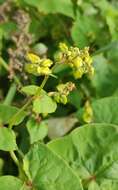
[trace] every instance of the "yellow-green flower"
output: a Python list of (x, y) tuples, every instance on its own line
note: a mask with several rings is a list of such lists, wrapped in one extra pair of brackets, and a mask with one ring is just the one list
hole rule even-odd
[(83, 69), (81, 67), (80, 69), (73, 71), (73, 76), (74, 74), (75, 79), (78, 79), (82, 77), (83, 73)]
[(89, 53), (89, 48), (87, 47), (83, 48), (85, 49), (80, 50), (79, 48), (75, 47), (69, 47), (65, 44), (64, 43), (60, 43), (59, 45), (60, 51), (57, 55), (56, 58), (56, 60), (59, 60), (57, 61), (64, 64), (68, 64), (72, 69), (73, 76), (77, 79), (81, 78), (85, 73), (89, 73), (87, 74), (92, 75), (94, 73), (94, 69), (92, 65), (92, 59)]
[(28, 61), (34, 64), (36, 63), (40, 63), (41, 60), (40, 57), (35, 54), (31, 53), (27, 53), (26, 57), (27, 61)]
[(93, 111), (89, 101), (86, 101), (85, 103), (83, 117), (83, 121), (87, 123), (91, 123), (93, 118)]
[(52, 72), (50, 68), (53, 63), (50, 59), (45, 59), (47, 58), (43, 59), (45, 58), (42, 59), (38, 56), (32, 53), (27, 53), (26, 58), (28, 62), (29, 60), (29, 63), (26, 63), (25, 66), (25, 70), (29, 73), (33, 74), (37, 76), (40, 75), (38, 76), (43, 75), (50, 75)]
[(46, 59), (42, 61), (42, 66), (46, 67), (50, 67), (53, 63), (50, 59)]
[(59, 43), (59, 47), (62, 52), (68, 51), (68, 46), (64, 43)]
[(73, 62), (74, 67), (78, 69), (81, 67), (82, 67), (83, 61), (80, 57), (78, 57), (74, 59)]
[(38, 66), (37, 71), (39, 74), (40, 75), (50, 75), (51, 74), (51, 70), (47, 67), (39, 67)]
[(68, 82), (64, 84), (60, 84), (56, 87), (57, 91), (50, 94), (54, 97), (54, 100), (58, 103), (66, 104), (68, 100), (67, 96), (69, 95), (69, 94), (75, 87), (74, 83), (70, 82)]

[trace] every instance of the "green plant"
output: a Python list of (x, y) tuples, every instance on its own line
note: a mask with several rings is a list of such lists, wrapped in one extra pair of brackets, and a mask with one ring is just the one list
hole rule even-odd
[(118, 127), (118, 97), (117, 79), (118, 75), (117, 64), (118, 57), (117, 53), (118, 47), (117, 24), (118, 13), (116, 7), (118, 6), (115, 1), (100, 0), (99, 2), (92, 0), (87, 1), (67, 0), (51, 0), (30, 0), (9, 0), (5, 1), (0, 1), (0, 92), (0, 190), (5, 190), (9, 189), (16, 190), (73, 190), (117, 190), (118, 188)]

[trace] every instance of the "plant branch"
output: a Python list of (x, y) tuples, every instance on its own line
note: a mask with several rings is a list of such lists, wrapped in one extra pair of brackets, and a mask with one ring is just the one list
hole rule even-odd
[(42, 83), (37, 91), (37, 92), (35, 96), (34, 94), (34, 96), (29, 99), (26, 103), (27, 104), (23, 104), (25, 105), (14, 115), (13, 116), (10, 121), (9, 126), (9, 127), (11, 130), (13, 126), (17, 117), (30, 105), (33, 100), (33, 98), (34, 100), (37, 94), (38, 95), (40, 92), (44, 87), (47, 81), (49, 76), (45, 76), (43, 81), (42, 82)]
[(10, 155), (13, 160), (18, 167), (19, 167), (19, 162), (14, 152), (15, 151), (10, 151)]

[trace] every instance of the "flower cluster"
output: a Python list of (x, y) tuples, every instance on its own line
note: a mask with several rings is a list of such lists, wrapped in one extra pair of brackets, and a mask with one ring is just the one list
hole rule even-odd
[(85, 103), (83, 117), (83, 121), (87, 123), (91, 123), (93, 118), (93, 111), (89, 101), (86, 101)]
[(85, 49), (80, 50), (79, 48), (75, 47), (69, 47), (64, 43), (60, 43), (59, 46), (60, 50), (56, 57), (56, 61), (60, 63), (67, 64), (72, 68), (72, 72), (74, 77), (77, 79), (82, 77), (83, 75), (83, 74), (87, 73), (91, 75), (94, 73), (94, 68), (92, 66), (92, 59), (89, 54), (89, 48), (87, 47), (83, 48)]
[(28, 53), (26, 56), (26, 59), (27, 63), (25, 65), (25, 69), (27, 72), (38, 76), (39, 75), (50, 75), (52, 72), (50, 68), (51, 67), (53, 63), (50, 59), (42, 58), (42, 59), (38, 56), (37, 55), (32, 53)]
[(67, 97), (72, 90), (76, 88), (75, 87), (74, 83), (70, 82), (68, 82), (64, 84), (60, 84), (56, 87), (57, 91), (56, 92), (52, 92), (48, 95), (51, 95), (57, 103), (59, 103), (66, 104), (68, 100)]

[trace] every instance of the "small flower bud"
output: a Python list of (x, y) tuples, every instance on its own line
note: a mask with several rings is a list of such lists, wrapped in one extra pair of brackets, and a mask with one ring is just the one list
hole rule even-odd
[(84, 73), (83, 74), (83, 69), (81, 67), (79, 70), (73, 71), (73, 76), (74, 74), (75, 79), (77, 79), (81, 78)]
[(59, 46), (60, 50), (63, 52), (68, 51), (68, 46), (64, 43), (60, 43)]
[(51, 74), (51, 70), (47, 67), (41, 67), (37, 69), (38, 73), (42, 75), (50, 75)]
[(67, 98), (66, 95), (61, 95), (60, 98), (60, 102), (64, 104), (68, 103), (67, 102)]
[(32, 74), (33, 72), (34, 74), (34, 76), (37, 72), (37, 66), (36, 68), (34, 64), (27, 63), (26, 65), (25, 63), (25, 71)]
[(58, 104), (60, 101), (60, 94), (57, 92), (56, 91), (54, 95), (54, 99)]
[(84, 108), (83, 119), (86, 123), (91, 123), (92, 121), (93, 115), (93, 111), (89, 101), (86, 101)]
[(93, 76), (95, 72), (94, 68), (92, 67), (90, 67), (89, 74), (91, 76)]
[(74, 59), (73, 62), (74, 66), (77, 68), (83, 67), (82, 66), (82, 62), (83, 62), (81, 58), (79, 57), (78, 57)]

